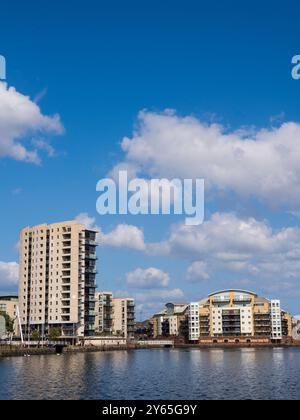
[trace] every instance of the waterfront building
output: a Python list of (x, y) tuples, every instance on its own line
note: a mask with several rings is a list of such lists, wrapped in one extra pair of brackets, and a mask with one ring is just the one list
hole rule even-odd
[(18, 296), (0, 296), (0, 312), (5, 312), (11, 319), (15, 319), (17, 315)]
[(113, 330), (113, 292), (96, 292), (95, 297), (95, 334), (112, 334)]
[(189, 305), (189, 340), (193, 342), (197, 342), (201, 339), (207, 337), (215, 338), (222, 337), (263, 337), (275, 341), (281, 341), (283, 338), (292, 336), (292, 318), (287, 312), (283, 311), (279, 300), (269, 300), (259, 296), (255, 293), (241, 290), (225, 290), (210, 295), (199, 302), (194, 302)]
[(153, 338), (164, 337), (188, 337), (188, 327), (189, 325), (188, 321), (189, 305), (185, 304), (178, 304), (168, 303), (163, 311), (159, 313), (154, 315), (152, 319), (153, 327)]
[(0, 296), (0, 312), (3, 312), (7, 314), (14, 322), (14, 332), (17, 336), (19, 334), (19, 330), (17, 316), (18, 296)]
[(62, 337), (70, 337), (75, 338), (94, 335), (95, 313), (96, 265), (96, 238), (97, 232), (89, 229), (77, 221), (46, 224), (33, 227), (27, 227), (21, 231), (20, 242), (20, 264), (19, 303), (21, 320), (24, 336), (29, 337), (33, 330), (38, 330), (43, 337), (48, 335), (51, 328), (59, 329)]
[(135, 330), (135, 303), (134, 299), (126, 298), (113, 298), (113, 318), (112, 327), (114, 335), (121, 335), (126, 338), (133, 338)]
[(5, 316), (0, 315), (0, 339), (4, 338), (6, 335), (6, 321), (4, 317)]
[(140, 340), (145, 340), (154, 338), (153, 337), (153, 324), (151, 320), (147, 320), (142, 322), (137, 322), (135, 328), (135, 337)]

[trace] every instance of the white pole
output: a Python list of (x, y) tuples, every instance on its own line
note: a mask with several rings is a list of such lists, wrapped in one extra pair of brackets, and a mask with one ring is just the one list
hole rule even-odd
[(20, 330), (21, 339), (22, 345), (24, 345), (24, 341), (22, 328), (20, 316), (19, 307), (17, 304), (16, 310), (18, 321), (19, 326)]

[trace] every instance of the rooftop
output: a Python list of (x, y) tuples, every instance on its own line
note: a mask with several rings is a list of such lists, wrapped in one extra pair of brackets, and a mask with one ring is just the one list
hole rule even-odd
[(240, 289), (226, 289), (228, 290), (223, 290), (210, 294), (209, 297), (226, 293), (240, 293), (245, 294), (252, 295), (256, 297), (257, 297), (257, 294), (253, 292)]
[(11, 296), (0, 296), (0, 301), (7, 301), (18, 300), (18, 296), (13, 296), (9, 295)]

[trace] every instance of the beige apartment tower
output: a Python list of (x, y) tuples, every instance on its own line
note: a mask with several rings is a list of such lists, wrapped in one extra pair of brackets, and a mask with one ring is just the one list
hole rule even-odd
[(51, 328), (58, 328), (61, 332), (61, 336), (75, 338), (94, 335), (95, 313), (96, 265), (96, 238), (97, 232), (89, 230), (82, 224), (77, 221), (70, 221), (61, 223), (47, 224), (26, 228), (21, 231), (20, 244), (20, 267), (19, 300), (21, 322), (24, 334), (27, 338), (34, 330), (38, 330), (43, 337), (48, 335)]
[(117, 335), (122, 335), (126, 338), (130, 338), (134, 336), (135, 324), (135, 303), (134, 299), (124, 298), (113, 298), (113, 333)]

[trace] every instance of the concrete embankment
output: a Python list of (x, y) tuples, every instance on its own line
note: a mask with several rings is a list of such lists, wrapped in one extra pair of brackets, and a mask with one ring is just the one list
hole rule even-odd
[[(158, 344), (149, 346), (143, 345), (112, 346), (95, 347), (91, 346), (86, 347), (72, 346), (60, 348), (50, 347), (52, 348), (34, 348), (8, 347), (0, 347), (0, 358), (9, 357), (39, 356), (44, 355), (54, 355), (58, 353), (68, 354), (83, 353), (93, 353), (111, 351), (122, 351), (152, 349), (161, 349), (165, 347)], [(194, 345), (186, 344), (175, 345), (174, 349), (196, 349), (200, 350), (205, 349), (226, 349), (261, 348), (283, 348), (300, 347), (300, 342), (295, 343), (283, 344), (216, 344)]]
[(55, 354), (56, 352), (55, 348), (31, 348), (11, 347), (13, 348), (8, 347), (4, 347), (4, 348), (0, 347), (0, 357), (21, 357), (29, 355), (33, 356), (36, 355), (48, 355)]
[(122, 346), (118, 347), (114, 346), (108, 347), (110, 346), (100, 347), (78, 347), (74, 346), (60, 348), (58, 349), (54, 347), (48, 348), (32, 348), (10, 347), (0, 347), (0, 358), (7, 357), (18, 357), (31, 356), (50, 355), (54, 355), (58, 353), (68, 354), (73, 353), (88, 353), (95, 352), (114, 351), (130, 350), (133, 348), (130, 346)]

